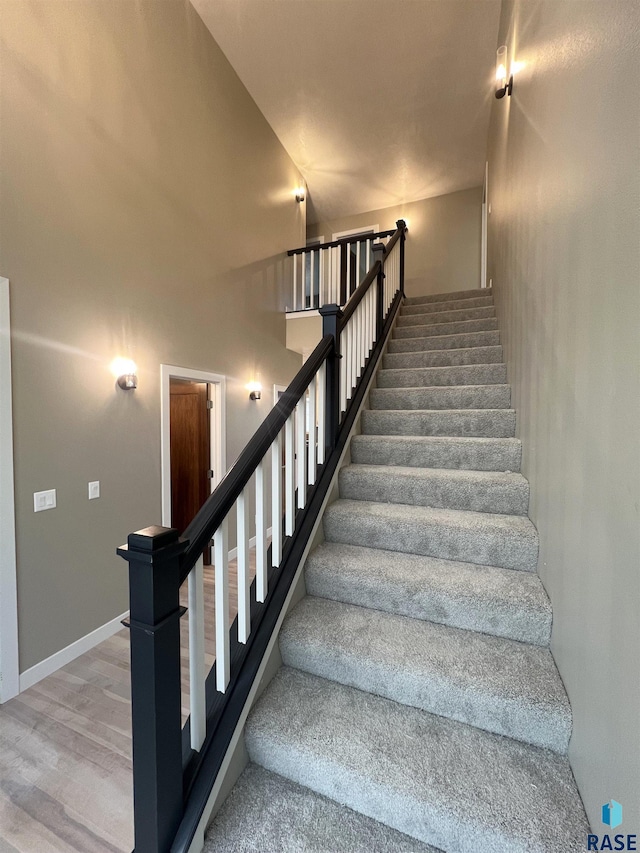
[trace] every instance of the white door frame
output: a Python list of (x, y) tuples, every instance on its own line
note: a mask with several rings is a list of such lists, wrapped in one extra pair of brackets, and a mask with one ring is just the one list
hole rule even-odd
[(0, 276), (0, 704), (7, 701), (20, 692), (19, 677), (17, 589), (13, 447), (12, 392), (9, 284), (9, 279)]
[(210, 399), (213, 403), (210, 413), (210, 466), (214, 472), (214, 476), (211, 480), (211, 492), (216, 487), (226, 472), (226, 377), (219, 374), (171, 365), (161, 364), (161, 476), (162, 498), (162, 526), (171, 527), (171, 473), (170, 450), (170, 379), (181, 379), (208, 383)]

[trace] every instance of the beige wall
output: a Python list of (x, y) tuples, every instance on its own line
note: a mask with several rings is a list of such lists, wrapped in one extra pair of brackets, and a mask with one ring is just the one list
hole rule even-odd
[(306, 232), (309, 238), (321, 235), (329, 242), (333, 234), (363, 226), (378, 224), (381, 230), (393, 229), (398, 218), (406, 219), (409, 226), (406, 248), (405, 281), (407, 295), (411, 296), (468, 289), (480, 287), (480, 254), (482, 187), (477, 187), (449, 194), (309, 225)]
[(490, 268), (524, 453), (523, 470), (532, 487), (530, 514), (540, 533), (540, 573), (554, 605), (553, 651), (572, 704), (575, 721), (569, 756), (594, 830), (603, 833), (599, 806), (613, 797), (625, 806), (624, 832), (640, 831), (640, 618), (640, 439), (640, 213), (639, 102), (640, 74), (639, 5), (632, 2), (521, 1), (504, 3), (498, 43), (507, 43), (526, 66), (515, 79), (513, 96), (493, 103), (489, 142)]
[[(300, 175), (187, 0), (106, 0), (19, 2), (0, 2), (2, 29), (2, 157), (0, 274), (11, 279), (20, 651), (22, 671), (126, 610), (128, 601), (126, 565), (114, 552), (130, 531), (160, 521), (160, 363), (167, 363), (225, 374), (227, 378), (227, 458), (233, 461), (272, 403), (271, 383), (287, 384), (300, 364), (300, 357), (284, 349), (284, 251), (304, 240), (304, 212), (291, 195)], [(139, 389), (132, 394), (116, 390), (107, 366), (116, 355), (132, 356), (139, 365)], [(58, 509), (33, 514), (33, 491), (57, 488)], [(244, 386), (258, 371), (265, 390), (261, 404), (251, 403)], [(101, 480), (101, 499), (87, 501), (87, 481)]]

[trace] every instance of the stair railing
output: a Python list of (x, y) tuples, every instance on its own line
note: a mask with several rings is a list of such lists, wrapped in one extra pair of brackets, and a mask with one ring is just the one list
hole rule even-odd
[(374, 261), (373, 248), (377, 243), (385, 242), (395, 234), (394, 230), (380, 232), (346, 238), (315, 245), (290, 250), (288, 254), (292, 259), (292, 296), (291, 311), (316, 310), (324, 305), (333, 303), (344, 306), (370, 270)]
[[(129, 563), (131, 671), (135, 853), (185, 853), (190, 846), (284, 606), (286, 598), (334, 476), (348, 436), (385, 343), (403, 295), (405, 223), (401, 219), (386, 246), (374, 245), (375, 262), (343, 311), (338, 304), (322, 306), (323, 338), (238, 458), (181, 536), (173, 528), (149, 527), (131, 534), (118, 552)], [(214, 540), (216, 662), (206, 673), (203, 551)], [(180, 621), (187, 608), (180, 606), (180, 587), (188, 583), (190, 714), (184, 727), (181, 718)], [(231, 626), (229, 615), (229, 522), (236, 522), (238, 613)], [(251, 495), (255, 499), (256, 579), (250, 575)], [(268, 520), (273, 528), (269, 543)]]

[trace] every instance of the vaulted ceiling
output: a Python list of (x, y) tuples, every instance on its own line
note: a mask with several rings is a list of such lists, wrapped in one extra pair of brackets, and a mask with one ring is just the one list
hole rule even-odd
[(463, 189), (482, 184), (494, 69), (500, 0), (191, 0), (203, 20), (308, 183), (307, 221), (325, 220)]

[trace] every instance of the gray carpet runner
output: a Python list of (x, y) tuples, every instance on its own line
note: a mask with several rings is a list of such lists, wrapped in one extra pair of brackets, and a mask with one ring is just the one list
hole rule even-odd
[(283, 667), (253, 709), (246, 726), (245, 741), (251, 761), (208, 831), (206, 851), (288, 851), (406, 853), (573, 853), (585, 849), (588, 824), (566, 755), (571, 731), (571, 710), (550, 651), (551, 605), (537, 574), (538, 534), (528, 517), (529, 484), (520, 472), (520, 451), (490, 289), (406, 299), (361, 422), (362, 432), (351, 441), (351, 462), (339, 474), (339, 499), (328, 507), (323, 518), (325, 541), (310, 554), (305, 569), (307, 595), (287, 617), (279, 638)]

